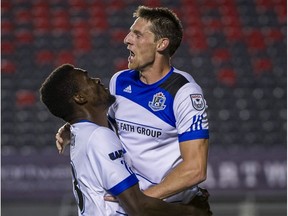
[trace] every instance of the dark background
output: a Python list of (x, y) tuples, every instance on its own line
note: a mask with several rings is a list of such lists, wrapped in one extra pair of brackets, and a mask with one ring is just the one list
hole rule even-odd
[(81, 0), (1, 0), (1, 200), (3, 216), (26, 215), (49, 215), (70, 216), (77, 215), (72, 191), (68, 149), (64, 156), (59, 156), (56, 149), (54, 135), (63, 122), (52, 116), (40, 102), (38, 91), (41, 83), (55, 67), (67, 62), (88, 70), (91, 75), (100, 77), (107, 86), (112, 75), (117, 71), (127, 67), (128, 52), (123, 40), (134, 20), (132, 14), (138, 5), (157, 6), (166, 6), (176, 12), (184, 25), (184, 40), (173, 58), (173, 65), (179, 69), (189, 72), (202, 87), (209, 107), (210, 145), (208, 179), (202, 184), (211, 192), (211, 204), (216, 215), (255, 216), (286, 215), (287, 170), (286, 166), (287, 146), (287, 41), (287, 4), (285, 0), (161, 0), (138, 1), (126, 0)]

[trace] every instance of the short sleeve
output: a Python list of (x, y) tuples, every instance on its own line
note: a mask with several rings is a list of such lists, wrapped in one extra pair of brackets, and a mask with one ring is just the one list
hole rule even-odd
[(89, 147), (87, 148), (87, 152), (88, 158), (94, 171), (94, 175), (102, 182), (104, 188), (109, 191), (115, 196), (129, 188), (137, 183), (138, 181), (135, 175), (131, 171), (125, 162), (123, 156), (124, 152), (122, 148), (121, 144), (117, 136), (110, 129), (106, 128), (100, 128), (91, 135), (89, 142)]
[(207, 113), (207, 109), (208, 107), (201, 88), (197, 84), (193, 83), (187, 83), (178, 91), (175, 97), (173, 109), (176, 120), (176, 125), (178, 133), (179, 142), (196, 139), (209, 138), (209, 129)]

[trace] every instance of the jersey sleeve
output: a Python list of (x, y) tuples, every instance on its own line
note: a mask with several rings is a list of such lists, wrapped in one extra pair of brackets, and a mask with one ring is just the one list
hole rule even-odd
[(131, 171), (125, 162), (123, 156), (123, 150), (120, 142), (116, 135), (108, 128), (102, 128), (96, 130), (101, 130), (101, 134), (99, 131), (93, 133), (89, 141), (89, 146), (87, 149), (87, 154), (92, 167), (94, 167), (95, 176), (99, 178), (100, 182), (102, 182), (104, 188), (113, 195), (116, 196), (124, 191), (129, 188), (138, 183), (138, 180), (134, 173)]
[(178, 136), (179, 142), (190, 140), (198, 139), (209, 138), (209, 128), (207, 114), (207, 109), (208, 107), (204, 98), (202, 90), (197, 84), (193, 83), (188, 83), (182, 87), (176, 94), (173, 107), (176, 120), (176, 125), (178, 132)]

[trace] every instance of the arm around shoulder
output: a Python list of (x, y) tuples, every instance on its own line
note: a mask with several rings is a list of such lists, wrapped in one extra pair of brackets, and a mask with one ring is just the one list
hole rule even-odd
[(159, 199), (146, 196), (140, 191), (138, 183), (130, 188), (121, 193), (118, 197), (120, 203), (125, 210), (129, 215), (142, 216), (180, 216), (178, 215), (185, 216), (209, 216), (208, 212), (202, 209), (199, 209), (192, 206), (187, 206), (179, 204), (175, 204), (167, 203)]

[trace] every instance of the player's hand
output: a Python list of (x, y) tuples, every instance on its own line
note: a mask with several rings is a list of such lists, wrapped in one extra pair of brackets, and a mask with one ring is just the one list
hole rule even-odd
[(197, 212), (196, 216), (197, 215), (202, 216), (209, 216), (213, 215), (213, 214), (210, 208), (209, 199), (210, 194), (209, 193), (206, 189), (202, 188), (199, 187), (200, 193), (191, 200), (188, 204), (189, 205), (194, 207), (195, 212)]
[(107, 201), (114, 202), (118, 202), (117, 198), (113, 196), (107, 195), (108, 196), (104, 196), (104, 200)]
[(70, 124), (66, 123), (66, 124), (59, 128), (58, 132), (57, 132), (55, 137), (56, 139), (56, 147), (58, 150), (59, 154), (63, 154), (66, 146), (70, 143)]

